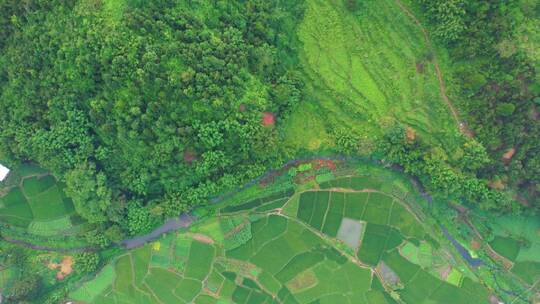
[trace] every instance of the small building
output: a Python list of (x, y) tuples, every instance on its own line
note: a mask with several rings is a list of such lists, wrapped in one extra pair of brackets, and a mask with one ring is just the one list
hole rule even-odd
[(10, 171), (9, 169), (0, 164), (0, 182), (4, 180), (6, 178)]

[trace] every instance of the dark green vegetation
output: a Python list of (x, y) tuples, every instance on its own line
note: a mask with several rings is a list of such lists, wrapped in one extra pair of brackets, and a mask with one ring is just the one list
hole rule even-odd
[[(0, 154), (4, 160), (34, 160), (66, 181), (66, 192), (73, 200), (76, 211), (89, 222), (119, 223), (128, 232), (140, 233), (146, 230), (125, 226), (129, 208), (142, 205), (147, 211), (158, 206), (159, 212), (153, 210), (152, 216), (171, 215), (204, 202), (209, 196), (260, 175), (267, 167), (281, 163), (281, 153), (277, 146), (278, 135), (273, 125), (262, 126), (263, 112), (272, 112), (279, 119), (284, 119), (299, 101), (301, 94), (301, 82), (289, 68), (296, 60), (291, 48), (294, 23), (301, 11), (301, 3), (253, 1), (237, 2), (223, 1), (211, 2), (162, 0), (149, 2), (137, 1), (2, 1), (2, 23), (9, 31), (2, 30), (0, 82), (0, 103), (5, 110), (0, 115)], [(133, 215), (133, 220), (145, 228), (144, 215)]]
[[(412, 0), (424, 14), (428, 29), (440, 44), (448, 50), (449, 62), (454, 68), (456, 98), (464, 112), (467, 121), (477, 137), (495, 161), (481, 172), (486, 176), (494, 176), (506, 185), (519, 188), (518, 194), (536, 206), (540, 206), (540, 157), (537, 152), (540, 148), (540, 121), (537, 116), (540, 103), (540, 38), (538, 33), (540, 5), (537, 1), (522, 0), (504, 1), (428, 0)], [(499, 161), (503, 154), (511, 150), (515, 152), (503, 162)]]
[[(509, 211), (515, 208), (511, 198), (488, 188), (488, 182), (521, 185), (531, 190), (522, 196), (534, 197), (534, 157), (528, 152), (535, 146), (522, 138), (509, 168), (528, 168), (522, 178), (512, 169), (505, 173), (493, 153), (511, 145), (506, 135), (493, 146), (484, 132), (478, 139), (487, 146), (491, 159), (481, 144), (460, 134), (458, 117), (447, 96), (436, 55), (441, 45), (433, 45), (404, 4), (398, 1), (257, 1), (149, 1), (31, 1), (25, 4), (15, 1), (2, 1), (2, 37), (0, 63), (0, 104), (7, 110), (0, 113), (0, 158), (9, 164), (34, 160), (62, 181), (78, 215), (96, 226), (96, 231), (110, 242), (123, 236), (146, 233), (164, 219), (207, 202), (208, 198), (241, 184), (297, 155), (324, 151), (375, 156), (399, 163), (433, 190), (490, 210)], [(436, 43), (447, 43), (452, 60), (458, 60), (457, 49), (464, 49), (461, 59), (481, 48), (495, 50), (498, 41), (488, 41), (494, 26), (489, 18), (480, 18), (473, 28), (489, 28), (471, 47), (461, 38), (472, 25), (472, 14), (496, 12), (506, 26), (525, 9), (536, 9), (525, 2), (504, 6), (516, 14), (504, 17), (498, 6), (466, 5), (457, 0), (446, 8), (443, 1), (419, 1), (428, 9)], [(518, 47), (507, 59), (480, 53), (474, 62), (510, 60), (486, 71), (492, 74), (512, 67), (513, 88), (523, 83), (523, 90), (510, 97), (532, 100), (531, 70), (526, 59), (536, 58)], [(512, 113), (508, 95), (485, 97), (479, 92), (473, 100), (502, 99), (508, 104), (494, 107), (505, 113), (504, 123), (529, 110), (518, 108)], [(453, 75), (476, 78), (462, 70), (454, 71), (446, 61), (450, 80)], [(494, 82), (487, 77), (486, 84), (478, 90), (514, 92), (506, 89), (490, 90)], [(535, 19), (522, 15), (529, 28)], [(453, 94), (461, 89), (459, 83), (450, 90)], [(394, 130), (404, 125), (399, 138)], [(54, 200), (54, 193), (48, 193), (46, 198)], [(508, 80), (507, 74), (495, 77)], [(510, 64), (519, 56), (519, 64)], [(492, 172), (500, 173), (494, 181)]]
[[(539, 145), (539, 5), (534, 0), (356, 0), (242, 1), (174, 0), (0, 0), (0, 162), (14, 170), (0, 186), (0, 234), (7, 243), (0, 243), (0, 292), (11, 302), (57, 303), (70, 297), (96, 303), (170, 302), (301, 303), (481, 303), (491, 295), (509, 303), (526, 302), (537, 294), (540, 271), (537, 212), (540, 176)], [(191, 211), (200, 218), (194, 227), (132, 251), (119, 250), (121, 240), (149, 232), (169, 218)], [(328, 160), (284, 162), (329, 154), (374, 161), (379, 166), (344, 166)], [(425, 193), (421, 195), (381, 166), (405, 171)], [(454, 245), (472, 263), (466, 265), (455, 253)], [(40, 249), (69, 251), (47, 255)]]
[(379, 150), (380, 156), (394, 163), (401, 164), (404, 168), (405, 172), (417, 177), (434, 195), (439, 195), (447, 199), (456, 199), (460, 201), (479, 205), (482, 209), (509, 212), (519, 208), (518, 203), (512, 199), (508, 193), (504, 193), (490, 188), (486, 180), (478, 179), (475, 173), (478, 166), (482, 166), (490, 161), (484, 148), (474, 140), (464, 141), (462, 147), (458, 148), (460, 153), (450, 159), (442, 150), (432, 147), (421, 138), (410, 140), (404, 127), (400, 125), (396, 125), (387, 132), (379, 144)]

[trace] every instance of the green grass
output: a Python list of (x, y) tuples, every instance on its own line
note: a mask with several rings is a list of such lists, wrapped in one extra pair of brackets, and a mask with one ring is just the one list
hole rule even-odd
[(314, 250), (301, 253), (295, 256), (277, 273), (276, 272), (275, 278), (284, 284), (288, 282), (292, 279), (298, 274), (312, 267), (325, 259), (324, 253), (319, 250)]
[(483, 221), (479, 224), (489, 223), (494, 232), (495, 235), (507, 236), (511, 236), (515, 239), (521, 239), (527, 242), (529, 246), (521, 246), (516, 261), (531, 261), (540, 262), (540, 217), (534, 215), (528, 216), (517, 216), (507, 215), (505, 216), (490, 216), (488, 221)]
[(360, 248), (358, 251), (358, 258), (369, 265), (377, 265), (384, 253), (400, 245), (403, 240), (398, 231), (391, 227), (372, 223), (368, 223), (364, 234)]
[(264, 212), (272, 210), (277, 208), (281, 208), (289, 198), (282, 198), (284, 199), (279, 199), (265, 204), (255, 209), (256, 212)]
[(315, 103), (306, 103), (294, 110), (284, 123), (283, 129), (285, 133), (285, 138), (283, 145), (291, 148), (295, 150), (301, 150), (306, 149), (312, 151), (325, 148), (334, 145), (330, 132), (327, 132), (324, 126), (325, 124), (325, 117), (321, 116), (319, 109)]
[(318, 230), (321, 230), (328, 206), (328, 204), (330, 193), (328, 192), (318, 191), (320, 192), (316, 192), (316, 199), (314, 203), (315, 204), (313, 212), (309, 222), (311, 226)]
[(364, 212), (362, 216), (362, 220), (372, 223), (384, 225), (388, 223), (388, 219), (393, 205), (392, 198), (388, 196), (378, 193), (371, 193), (367, 204)]
[(393, 205), (389, 221), (392, 225), (399, 229), (402, 234), (412, 238), (423, 239), (425, 234), (424, 230), (420, 224), (412, 214), (404, 207), (396, 201)]
[(201, 281), (197, 280), (189, 279), (183, 279), (176, 287), (174, 291), (175, 295), (183, 300), (187, 303), (191, 303), (192, 301), (202, 289), (202, 285)]
[[(184, 279), (179, 275), (162, 268), (150, 268), (147, 277), (145, 278), (145, 282), (149, 288), (153, 291), (155, 295), (161, 302), (166, 303), (180, 303), (184, 302), (175, 294), (175, 287)], [(120, 292), (122, 291), (117, 289), (118, 291)]]
[(511, 270), (513, 273), (520, 277), (527, 282), (527, 283), (532, 284), (537, 281), (540, 277), (540, 263), (536, 262), (519, 262), (515, 263)]
[(70, 298), (78, 301), (90, 303), (101, 294), (107, 290), (114, 281), (116, 276), (114, 268), (112, 265), (107, 265), (98, 273), (94, 279), (87, 282), (73, 292), (69, 294)]
[(20, 188), (16, 186), (15, 188), (11, 188), (9, 192), (4, 196), (0, 198), (0, 203), (2, 206), (0, 209), (0, 220), (7, 223), (20, 227), (26, 228), (31, 222), (33, 218), (32, 210), (31, 210), (29, 205)]
[(47, 175), (43, 177), (33, 177), (27, 178), (23, 180), (23, 190), (26, 197), (31, 198), (44, 192), (56, 184), (56, 180), (52, 175)]
[(278, 191), (266, 196), (248, 200), (247, 202), (241, 202), (237, 204), (228, 205), (220, 210), (220, 212), (225, 214), (228, 213), (233, 213), (238, 212), (256, 208), (260, 206), (263, 207), (268, 204), (274, 204), (277, 202), (284, 202), (295, 192), (291, 189), (285, 189), (287, 190)]
[[(402, 291), (403, 299), (408, 303), (422, 303), (442, 285), (442, 281), (438, 280), (426, 272), (420, 269), (419, 269), (405, 285), (407, 287)], [(448, 298), (449, 302), (438, 302), (441, 303), (453, 303), (453, 299), (449, 299)]]
[(133, 265), (134, 272), (133, 275), (133, 281), (136, 286), (140, 286), (142, 284), (147, 273), (147, 269), (148, 269), (151, 256), (151, 250), (149, 246), (144, 246), (139, 248), (132, 251), (131, 254), (131, 258)]
[(45, 191), (38, 194), (32, 197), (30, 197), (28, 201), (35, 219), (40, 220), (54, 219), (65, 215), (71, 213), (71, 206), (64, 200), (60, 191), (58, 187), (55, 185)]
[(460, 287), (463, 279), (463, 277), (462, 273), (457, 270), (456, 268), (452, 268), (452, 269), (450, 273), (446, 279), (446, 283), (447, 282), (455, 286)]
[(490, 242), (492, 249), (496, 251), (496, 252), (512, 261), (515, 261), (519, 253), (520, 249), (520, 245), (518, 241), (514, 239), (509, 237), (495, 236), (494, 240)]
[(62, 189), (63, 185), (57, 182), (53, 175), (35, 176), (37, 174), (43, 175), (44, 171), (38, 167), (31, 165), (21, 165), (15, 169), (14, 174), (20, 177), (18, 184), (11, 185), (7, 194), (0, 198), (0, 221), (21, 228), (28, 228), (27, 232), (34, 235), (44, 237), (62, 235), (72, 235), (78, 233), (79, 229), (72, 229), (84, 222), (74, 224), (69, 218), (74, 212), (73, 204), (65, 195)]
[(373, 266), (377, 265), (382, 255), (386, 248), (385, 245), (386, 239), (387, 237), (385, 232), (382, 233), (374, 230), (372, 224), (368, 224), (366, 228), (360, 248), (358, 254), (359, 259), (365, 263)]
[(14, 187), (16, 188), (11, 188), (8, 193), (4, 196), (0, 198), (0, 202), (2, 203), (4, 209), (18, 204), (22, 202), (26, 202), (26, 199), (24, 195), (19, 187)]
[(331, 198), (329, 208), (324, 224), (322, 231), (327, 235), (331, 237), (335, 237), (340, 227), (343, 216), (345, 204), (343, 193), (335, 192), (331, 194)]
[(368, 189), (375, 190), (379, 190), (383, 182), (376, 178), (370, 177), (351, 177), (351, 181), (350, 181), (352, 190), (353, 189), (359, 190)]
[(200, 242), (194, 241), (191, 246), (187, 264), (187, 268), (185, 274), (186, 277), (195, 279), (202, 280), (208, 275), (215, 254), (215, 250), (213, 246)]
[(297, 217), (303, 221), (307, 223), (309, 223), (315, 208), (315, 202), (317, 194), (317, 192), (313, 192), (309, 191), (311, 192), (306, 192), (301, 194), (299, 201), (299, 205), (297, 213)]
[[(300, 59), (309, 81), (308, 88), (310, 95), (318, 102), (319, 112), (326, 114), (326, 120), (320, 123), (328, 129), (344, 128), (358, 134), (365, 139), (374, 139), (381, 135), (382, 127), (393, 121), (399, 121), (410, 126), (433, 141), (439, 141), (439, 134), (453, 136), (457, 131), (457, 127), (439, 93), (438, 83), (433, 66), (429, 61), (424, 59), (429, 50), (420, 30), (412, 20), (402, 12), (395, 2), (390, 0), (372, 1), (365, 5), (355, 14), (347, 10), (341, 1), (315, 0), (307, 2), (307, 8), (297, 33), (302, 44)], [(317, 140), (318, 134), (311, 135), (308, 131), (319, 129), (311, 126), (301, 140), (304, 147), (310, 142)], [(422, 62), (426, 68), (423, 73), (416, 70), (416, 62)]]
[(369, 194), (370, 193), (345, 193), (345, 200), (346, 204), (345, 207), (344, 216), (353, 219), (361, 220), (363, 218), (364, 210), (365, 210)]
[(244, 223), (240, 224), (239, 228), (224, 239), (224, 247), (226, 250), (230, 250), (238, 247), (244, 244), (249, 241), (252, 237), (251, 228), (251, 222), (246, 222), (248, 223)]
[(73, 227), (72, 222), (71, 224), (70, 216), (64, 216), (56, 219), (41, 221), (35, 220), (31, 222), (28, 228), (28, 232), (36, 235), (47, 236), (53, 236), (63, 232), (68, 235), (69, 231), (68, 230)]
[(411, 281), (418, 271), (420, 271), (420, 267), (408, 261), (403, 257), (399, 253), (397, 250), (392, 250), (384, 255), (383, 261), (398, 275), (402, 283), (406, 284)]

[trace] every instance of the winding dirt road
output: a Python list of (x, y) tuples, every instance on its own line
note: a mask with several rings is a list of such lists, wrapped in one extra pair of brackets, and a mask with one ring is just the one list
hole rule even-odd
[(459, 117), (459, 113), (456, 107), (448, 97), (446, 93), (446, 88), (442, 73), (440, 69), (435, 51), (433, 48), (428, 32), (416, 16), (412, 12), (409, 8), (404, 5), (400, 0), (396, 0), (396, 3), (404, 13), (412, 19), (417, 25), (420, 29), (423, 35), (427, 45), (433, 55), (433, 62), (437, 76), (439, 84), (440, 93), (441, 97), (446, 104), (450, 111), (461, 133), (465, 136), (471, 138), (473, 137), (473, 133), (471, 131), (467, 126), (465, 122), (461, 121)]

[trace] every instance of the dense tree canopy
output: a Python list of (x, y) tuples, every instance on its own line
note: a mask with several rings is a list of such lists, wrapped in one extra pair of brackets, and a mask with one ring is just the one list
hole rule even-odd
[(278, 135), (274, 127), (261, 125), (262, 112), (273, 112), (280, 120), (301, 100), (302, 80), (289, 67), (297, 61), (289, 50), (291, 41), (281, 28), (291, 26), (300, 3), (288, 4), (255, 0), (234, 2), (220, 1), (205, 3), (194, 1), (130, 1), (112, 8), (103, 1), (51, 1), (31, 0), (26, 2), (12, 1), (2, 2), (2, 26), (7, 29), (1, 33), (0, 103), (4, 110), (0, 115), (1, 154), (14, 159), (36, 161), (64, 179), (77, 211), (90, 222), (113, 221), (123, 223), (131, 199), (168, 202), (170, 197), (177, 198), (174, 204), (168, 204), (170, 214), (204, 201), (209, 195), (259, 175), (265, 168), (282, 161), (276, 143)]
[(379, 144), (377, 153), (384, 160), (399, 164), (404, 168), (405, 172), (417, 177), (432, 193), (442, 196), (447, 199), (457, 199), (461, 201), (477, 205), (486, 210), (493, 210), (501, 212), (515, 211), (520, 208), (511, 198), (505, 197), (502, 193), (489, 188), (486, 181), (478, 178), (475, 173), (480, 168), (487, 165), (489, 161), (482, 146), (473, 140), (463, 139), (463, 153), (451, 161), (442, 149), (432, 147), (424, 142), (421, 137), (417, 136), (413, 139), (407, 138), (405, 128), (400, 125), (396, 125), (389, 129)]
[(456, 68), (455, 76), (461, 81), (462, 108), (477, 137), (486, 148), (493, 159), (500, 160), (502, 155), (513, 148), (517, 151), (506, 164), (500, 161), (494, 163), (483, 172), (485, 176), (503, 176), (509, 187), (517, 187), (521, 196), (540, 207), (540, 121), (538, 113), (538, 103), (534, 100), (540, 100), (540, 36), (537, 29), (540, 25), (540, 5), (538, 1), (520, 0), (489, 1), (439, 0), (417, 0), (430, 24), (430, 30), (439, 42), (448, 47), (453, 64)]
[[(302, 19), (303, 1), (224, 0), (210, 1), (113, 1), (37, 0), (15, 1), (0, 2), (0, 106), (0, 156), (15, 161), (34, 161), (50, 170), (66, 184), (65, 190), (81, 217), (103, 229), (88, 237), (95, 245), (104, 246), (125, 236), (148, 231), (159, 217), (171, 216), (207, 201), (208, 197), (258, 176), (270, 167), (279, 165), (289, 156), (280, 143), (280, 124), (303, 99), (305, 76), (298, 59), (296, 25)], [(456, 68), (455, 76), (462, 81), (461, 94), (468, 102), (463, 105), (479, 142), (471, 141), (460, 146), (458, 159), (449, 159), (435, 148), (405, 149), (410, 155), (395, 154), (394, 160), (403, 163), (423, 161), (418, 173), (438, 176), (425, 181), (449, 193), (455, 178), (467, 186), (463, 191), (471, 201), (476, 198), (485, 205), (494, 203), (483, 196), (485, 185), (473, 179), (461, 180), (462, 176), (499, 177), (509, 185), (520, 187), (533, 198), (540, 192), (539, 123), (537, 110), (540, 90), (536, 73), (538, 54), (520, 37), (531, 34), (535, 19), (529, 15), (539, 7), (526, 1), (417, 0), (425, 9), (433, 35), (449, 49)], [(357, 154), (364, 144), (355, 133), (336, 128), (332, 134), (338, 153)], [(518, 151), (507, 164), (496, 160), (511, 147)], [(354, 12), (364, 9), (361, 1), (346, 1), (347, 7)], [(265, 113), (271, 113), (272, 124), (263, 123)]]

